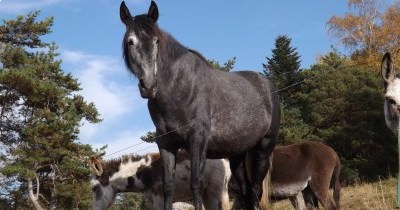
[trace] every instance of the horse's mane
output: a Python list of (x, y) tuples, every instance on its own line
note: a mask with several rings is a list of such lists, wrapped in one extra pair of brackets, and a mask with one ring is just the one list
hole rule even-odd
[(210, 67), (213, 68), (213, 67), (210, 63), (202, 54), (197, 51), (192, 49), (188, 49), (188, 51), (192, 53), (198, 57), (203, 61)]

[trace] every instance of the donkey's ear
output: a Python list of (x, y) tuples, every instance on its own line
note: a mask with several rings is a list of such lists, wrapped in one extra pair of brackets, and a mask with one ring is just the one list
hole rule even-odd
[(120, 18), (122, 22), (126, 25), (130, 24), (129, 23), (132, 19), (132, 17), (124, 1), (122, 1), (120, 5)]
[(382, 78), (384, 79), (385, 83), (388, 83), (393, 80), (395, 76), (395, 72), (391, 57), (390, 53), (386, 53), (383, 57), (381, 66), (381, 70)]
[(152, 19), (154, 23), (157, 22), (159, 15), (158, 7), (157, 6), (155, 2), (153, 1), (151, 1), (151, 4), (149, 8), (148, 13), (147, 15)]
[(152, 162), (152, 156), (149, 154), (147, 154), (145, 158), (145, 165), (150, 166)]
[(99, 159), (95, 157), (91, 157), (89, 161), (89, 166), (91, 170), (93, 175), (101, 176), (103, 172), (102, 163), (101, 165), (101, 160), (99, 160)]

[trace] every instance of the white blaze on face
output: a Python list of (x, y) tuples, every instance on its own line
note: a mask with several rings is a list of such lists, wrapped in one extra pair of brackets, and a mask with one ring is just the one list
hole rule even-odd
[(387, 86), (387, 90), (385, 94), (385, 97), (390, 98), (396, 102), (396, 104), (400, 105), (400, 79), (396, 78)]
[[(399, 114), (398, 107), (400, 107), (400, 79), (396, 78), (395, 77), (388, 85), (386, 89), (385, 98), (386, 98), (384, 108), (385, 118), (387, 126), (395, 133), (397, 133), (398, 125), (398, 120)], [(389, 101), (390, 98), (392, 102)]]
[(131, 41), (134, 46), (137, 46), (139, 44), (139, 40), (137, 36), (132, 32), (131, 32), (128, 37), (128, 43)]

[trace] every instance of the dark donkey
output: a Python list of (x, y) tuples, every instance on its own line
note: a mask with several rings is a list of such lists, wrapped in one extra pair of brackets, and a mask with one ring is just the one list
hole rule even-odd
[[(269, 168), (268, 158), (274, 148), (279, 128), (280, 116), (279, 99), (270, 81), (258, 73), (249, 71), (228, 73), (215, 70), (201, 54), (183, 46), (170, 35), (159, 28), (157, 22), (159, 12), (156, 4), (152, 2), (147, 14), (132, 16), (123, 1), (120, 7), (120, 16), (122, 21), (126, 26), (126, 32), (122, 43), (125, 62), (130, 71), (138, 78), (141, 96), (148, 99), (148, 106), (151, 117), (156, 127), (157, 141), (164, 167), (163, 177), (165, 200), (164, 209), (168, 210), (172, 208), (172, 204), (174, 188), (175, 158), (178, 148), (184, 148), (190, 151), (191, 167), (191, 187), (194, 199), (195, 210), (200, 210), (202, 205), (203, 181), (206, 157), (213, 158), (229, 158), (232, 175), (240, 182), (241, 194), (247, 209), (257, 208), (262, 191), (262, 182)], [(245, 166), (244, 160), (247, 153), (252, 160)]]
[[(340, 209), (340, 182), (339, 178), (341, 165), (340, 160), (336, 152), (330, 147), (324, 144), (310, 141), (299, 144), (294, 144), (286, 146), (278, 146), (274, 149), (273, 154), (272, 168), (270, 181), (271, 185), (269, 194), (271, 199), (275, 201), (289, 198), (293, 205), (298, 210), (303, 209), (306, 205), (308, 209), (318, 208), (318, 200), (326, 210), (335, 210)], [(333, 199), (328, 189), (331, 185), (333, 188)], [(263, 193), (262, 202), (269, 198)], [(266, 206), (261, 202), (261, 209), (266, 209)], [(265, 182), (264, 185), (269, 184)]]

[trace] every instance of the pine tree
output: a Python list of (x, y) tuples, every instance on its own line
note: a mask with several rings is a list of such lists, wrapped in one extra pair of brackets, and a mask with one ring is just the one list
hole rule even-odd
[(387, 128), (384, 121), (384, 116), (382, 112), (383, 90), (382, 79), (372, 69), (352, 64), (349, 59), (335, 52), (331, 52), (321, 58), (319, 62), (308, 69), (301, 72), (306, 79), (301, 85), (299, 91), (293, 96), (296, 100), (297, 106), (301, 113), (302, 122), (307, 123), (308, 131), (304, 139), (324, 142), (333, 147), (340, 157), (343, 165), (341, 179), (348, 183), (360, 180), (376, 180), (394, 173), (397, 167), (396, 150), (396, 140)]
[(217, 61), (215, 60), (208, 60), (209, 62), (215, 69), (223, 71), (228, 72), (232, 70), (236, 62), (236, 57), (234, 57), (232, 58), (227, 61), (222, 65)]
[[(262, 64), (264, 69), (263, 73), (272, 80), (275, 86), (278, 90), (290, 86), (294, 84), (300, 80), (299, 76), (300, 68), (300, 57), (296, 51), (296, 48), (291, 47), (291, 40), (288, 36), (284, 35), (279, 35), (275, 40), (275, 47), (272, 51), (272, 58), (266, 57), (267, 61), (267, 64)], [(286, 101), (290, 95), (290, 94), (297, 88), (293, 87), (288, 89), (280, 91), (279, 93), (281, 100)]]
[(87, 180), (89, 172), (80, 158), (94, 153), (89, 145), (84, 145), (76, 143), (82, 119), (94, 123), (99, 122), (98, 113), (93, 103), (88, 104), (77, 92), (81, 89), (78, 81), (69, 74), (65, 74), (60, 67), (61, 61), (57, 59), (57, 46), (53, 43), (42, 42), (41, 37), (51, 32), (50, 28), (53, 23), (53, 18), (47, 18), (42, 21), (36, 21), (39, 12), (33, 12), (24, 17), (20, 16), (15, 20), (4, 21), (4, 25), (0, 25), (0, 41), (1, 45), (0, 56), (0, 108), (0, 124), (1, 164), (0, 173), (4, 174), (10, 182), (8, 184), (8, 193), (12, 195), (19, 191), (18, 199), (10, 202), (15, 209), (26, 209), (33, 205), (37, 209), (58, 209), (89, 208), (91, 195)]

